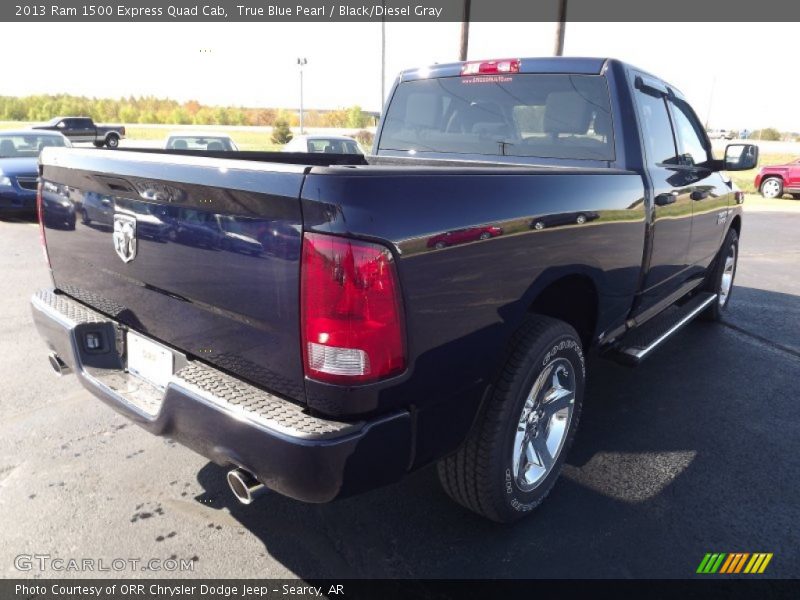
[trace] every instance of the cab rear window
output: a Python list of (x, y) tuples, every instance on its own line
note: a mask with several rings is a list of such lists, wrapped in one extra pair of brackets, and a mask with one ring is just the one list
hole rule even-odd
[(514, 75), (482, 75), (411, 81), (400, 83), (388, 108), (378, 148), (382, 150), (406, 151), (410, 154), (438, 153), (516, 156), (595, 160), (614, 160), (614, 144), (609, 93), (605, 78), (601, 76), (565, 74), (518, 74)]

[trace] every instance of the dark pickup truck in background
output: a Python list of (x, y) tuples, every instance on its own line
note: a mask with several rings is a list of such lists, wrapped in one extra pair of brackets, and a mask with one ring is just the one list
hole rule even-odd
[[(437, 460), (444, 490), (463, 505), (497, 522), (519, 519), (540, 503), (554, 484), (575, 433), (583, 399), (587, 350), (633, 366), (694, 316), (717, 319), (729, 301), (736, 266), (743, 197), (719, 171), (754, 168), (758, 148), (732, 144), (718, 160), (696, 115), (675, 87), (618, 60), (563, 58), (455, 63), (402, 72), (393, 89), (371, 155), (155, 151), (102, 154), (86, 150), (46, 148), (41, 157), (42, 231), (55, 287), (32, 298), (33, 315), (57, 372), (74, 371), (88, 390), (154, 434), (168, 436), (231, 469), (227, 479), (238, 498), (246, 503), (268, 488), (302, 501), (323, 502), (396, 481), (411, 471)], [(74, 231), (47, 227), (47, 208), (66, 188), (78, 214), (89, 197), (106, 198), (108, 226), (80, 223)], [(211, 240), (224, 222), (224, 230), (262, 244), (257, 254), (200, 242), (205, 227)], [(152, 235), (161, 219), (166, 230), (181, 227), (194, 233), (181, 239)]]
[(90, 117), (57, 117), (45, 124), (32, 127), (36, 129), (50, 130), (59, 132), (74, 143), (92, 143), (99, 148), (105, 146), (112, 149), (117, 148), (121, 139), (125, 137), (125, 127), (120, 125), (96, 125)]

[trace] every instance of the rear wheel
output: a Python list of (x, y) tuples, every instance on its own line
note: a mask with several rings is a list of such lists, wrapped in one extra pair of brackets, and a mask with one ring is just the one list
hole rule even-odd
[(727, 308), (733, 288), (738, 258), (738, 235), (734, 229), (729, 229), (715, 261), (713, 268), (709, 273), (704, 287), (705, 291), (716, 293), (718, 297), (701, 315), (704, 320), (719, 321), (723, 311)]
[(100, 142), (96, 141), (92, 144), (97, 148), (102, 148), (105, 144), (104, 142)]
[(774, 177), (767, 178), (761, 183), (760, 190), (761, 195), (765, 198), (780, 198), (783, 194), (783, 183), (781, 179)]
[(119, 145), (119, 138), (116, 134), (112, 134), (106, 137), (106, 144), (108, 148), (112, 149), (116, 149)]
[(560, 472), (578, 424), (585, 381), (585, 365), (580, 340), (575, 330), (566, 323), (548, 317), (536, 316), (528, 319), (515, 338), (506, 364), (467, 439), (456, 453), (441, 460), (438, 466), (439, 478), (447, 494), (457, 502), (476, 513), (498, 522), (512, 522), (529, 514), (550, 492)]
[(579, 214), (576, 219), (576, 223), (579, 224), (585, 224), (587, 220), (586, 216), (583, 214)]
[(790, 195), (792, 195), (793, 199), (800, 200), (800, 194), (796, 194), (794, 193)]
[(492, 235), (488, 232), (484, 232), (480, 234), (479, 239), (482, 240), (486, 240), (490, 238), (491, 236)]

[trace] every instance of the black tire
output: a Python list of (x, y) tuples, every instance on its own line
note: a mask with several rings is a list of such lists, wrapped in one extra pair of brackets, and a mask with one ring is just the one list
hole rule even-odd
[(105, 142), (100, 142), (96, 141), (92, 144), (97, 148), (102, 148), (105, 144)]
[(778, 177), (766, 177), (761, 183), (759, 190), (763, 198), (781, 198), (784, 191), (783, 181)]
[[(585, 380), (585, 363), (579, 336), (571, 326), (556, 319), (540, 316), (531, 316), (515, 335), (506, 363), (467, 438), (458, 451), (438, 463), (439, 478), (447, 494), (461, 505), (489, 519), (499, 522), (513, 522), (529, 514), (548, 494), (556, 481), (573, 440), (580, 416)], [(560, 376), (553, 370), (567, 364), (571, 366), (574, 389), (571, 413), (554, 460), (548, 469), (542, 461), (543, 474), (531, 490), (522, 490), (514, 472), (515, 436), (521, 423), (529, 394), (542, 377)]]
[(118, 148), (120, 139), (118, 135), (114, 134), (111, 134), (107, 136), (105, 143), (109, 149), (114, 149)]
[[(723, 312), (728, 306), (733, 289), (738, 259), (738, 235), (734, 229), (729, 229), (711, 268), (703, 285), (703, 291), (715, 293), (719, 296), (700, 316), (703, 320), (712, 321), (720, 321)], [(730, 282), (727, 286), (727, 293), (723, 288), (723, 278), (726, 274), (726, 264), (731, 252), (733, 257), (733, 266), (730, 275)]]
[(792, 194), (791, 194), (793, 199), (798, 200), (800, 200), (800, 194), (796, 194), (794, 193)]
[(434, 249), (443, 249), (447, 247), (447, 244), (443, 242), (437, 242), (434, 247), (436, 248)]
[(479, 239), (482, 240), (486, 240), (492, 237), (490, 233), (488, 232), (484, 232), (480, 234)]
[(576, 216), (576, 223), (580, 225), (585, 224), (587, 220), (586, 215), (582, 213)]

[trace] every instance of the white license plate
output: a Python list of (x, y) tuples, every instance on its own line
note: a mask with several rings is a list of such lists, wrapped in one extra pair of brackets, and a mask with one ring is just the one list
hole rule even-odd
[(126, 339), (128, 368), (129, 372), (147, 381), (160, 388), (165, 388), (173, 373), (173, 353), (165, 347), (128, 330)]

